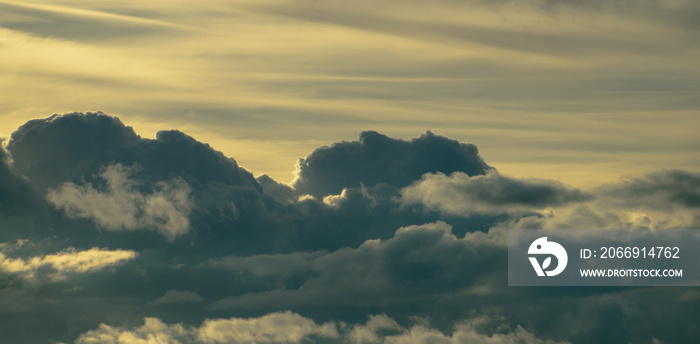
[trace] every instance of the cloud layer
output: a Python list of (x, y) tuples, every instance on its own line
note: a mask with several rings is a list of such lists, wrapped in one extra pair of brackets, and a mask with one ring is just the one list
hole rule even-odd
[(106, 343), (298, 343), (312, 341), (334, 343), (549, 343), (614, 341), (619, 342), (692, 342), (700, 336), (694, 329), (700, 300), (691, 288), (624, 289), (580, 288), (527, 289), (507, 287), (507, 228), (526, 228), (550, 231), (574, 228), (591, 231), (607, 228), (662, 230), (700, 225), (695, 172), (664, 170), (623, 178), (618, 182), (582, 189), (545, 179), (519, 178), (496, 171), (481, 158), (475, 146), (430, 133), (406, 141), (373, 132), (363, 132), (358, 141), (345, 141), (319, 148), (300, 161), (298, 181), (288, 186), (268, 176), (255, 177), (229, 157), (179, 131), (161, 131), (154, 140), (140, 137), (118, 119), (101, 113), (74, 113), (30, 121), (13, 134), (0, 165), (2, 201), (0, 205), (0, 322), (0, 337), (19, 342)]
[(312, 320), (290, 312), (276, 312), (257, 318), (243, 319), (239, 318), (221, 319), (208, 319), (198, 328), (191, 327), (180, 324), (168, 325), (156, 318), (146, 318), (144, 325), (132, 330), (116, 328), (103, 324), (97, 329), (83, 334), (76, 340), (76, 344), (98, 343), (103, 344), (165, 343), (172, 344), (182, 344), (197, 343), (208, 344), (231, 343), (251, 344), (266, 343), (299, 343), (312, 336), (322, 338), (335, 338), (339, 337), (335, 324), (329, 323), (318, 325)]
[(567, 343), (540, 339), (521, 327), (499, 333), (485, 333), (478, 328), (494, 320), (487, 317), (475, 318), (456, 324), (451, 335), (447, 335), (438, 330), (422, 324), (416, 324), (408, 328), (401, 327), (396, 321), (384, 315), (371, 315), (365, 324), (359, 324), (349, 328), (344, 324), (326, 323), (319, 325), (312, 320), (290, 312), (280, 312), (269, 314), (259, 318), (242, 319), (238, 318), (207, 320), (199, 327), (190, 327), (179, 324), (168, 325), (156, 318), (146, 318), (144, 325), (133, 329), (116, 328), (101, 324), (99, 328), (81, 335), (75, 344), (99, 343), (104, 344), (134, 344), (138, 343), (169, 344), (181, 344), (200, 343), (205, 344), (228, 343), (254, 344), (271, 343), (300, 343), (309, 341), (329, 343), (376, 344), (397, 344), (408, 343), (423, 344), (434, 343), (457, 344), (484, 344), (488, 343), (521, 344), (563, 344)]

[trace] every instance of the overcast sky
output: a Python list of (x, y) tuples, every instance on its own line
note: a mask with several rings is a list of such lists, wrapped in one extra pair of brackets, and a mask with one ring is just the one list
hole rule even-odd
[(636, 343), (655, 344), (700, 342), (700, 291), (694, 287), (527, 288), (507, 287), (507, 228), (526, 228), (569, 236), (572, 230), (622, 229), (631, 239), (652, 232), (700, 226), (700, 5), (690, 0), (274, 1), (0, 1), (0, 288), (0, 342), (69, 344), (378, 343)]

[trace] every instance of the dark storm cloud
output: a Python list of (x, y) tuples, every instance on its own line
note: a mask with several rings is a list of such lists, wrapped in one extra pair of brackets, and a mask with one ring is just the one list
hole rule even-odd
[[(160, 131), (155, 140), (141, 138), (117, 119), (100, 113), (76, 113), (30, 121), (13, 134), (8, 147), (14, 158), (13, 171), (25, 176), (37, 192), (46, 196), (51, 203), (70, 217), (90, 219), (106, 232), (91, 236), (83, 232), (78, 236), (62, 227), (55, 229), (64, 236), (76, 240), (72, 245), (87, 247), (98, 240), (135, 249), (163, 245), (164, 250), (190, 246), (192, 254), (203, 256), (235, 252), (246, 254), (290, 252), (296, 250), (336, 249), (347, 246), (356, 247), (368, 239), (389, 238), (398, 227), (439, 220), (442, 216), (436, 213), (414, 212), (412, 207), (401, 208), (396, 199), (398, 186), (407, 185), (426, 171), (461, 171), (478, 174), (489, 168), (478, 155), (475, 147), (428, 133), (411, 141), (395, 140), (374, 132), (363, 133), (361, 142), (345, 142), (316, 151), (304, 160), (296, 191), (263, 175), (256, 180), (249, 172), (239, 167), (234, 160), (178, 131)], [(319, 194), (329, 197), (296, 201), (296, 196), (312, 190), (328, 190)], [(496, 223), (493, 217), (468, 220), (483, 230)], [(173, 242), (172, 246), (138, 231), (154, 230)], [(457, 225), (462, 232), (468, 231), (463, 223)]]
[(276, 181), (267, 175), (264, 174), (257, 177), (256, 179), (263, 189), (264, 193), (270, 196), (277, 201), (281, 203), (285, 202), (291, 199), (296, 196), (295, 190), (291, 187), (285, 184), (280, 183)]
[(362, 132), (358, 141), (336, 143), (329, 147), (320, 148), (299, 162), (299, 175), (293, 186), (301, 194), (308, 194), (318, 197), (340, 193), (342, 189), (347, 187), (372, 186), (381, 182), (397, 187), (406, 186), (426, 173), (435, 172), (451, 173), (459, 170), (471, 176), (483, 174), (491, 169), (479, 156), (476, 146), (455, 141), (427, 132), (418, 138), (408, 141), (393, 139), (373, 131)]
[(13, 166), (19, 174), (27, 176), (33, 185), (41, 189), (58, 186), (58, 184), (67, 181), (78, 182), (81, 177), (86, 178), (97, 174), (104, 166), (117, 163), (127, 166), (137, 164), (144, 169), (139, 176), (147, 180), (169, 179), (175, 176), (180, 177), (190, 184), (198, 184), (216, 182), (260, 188), (250, 172), (238, 167), (236, 161), (176, 130), (158, 132), (155, 140), (140, 138), (131, 127), (124, 126), (119, 119), (101, 113), (55, 115), (48, 118), (29, 121), (13, 133), (7, 147), (13, 158)]
[[(653, 174), (596, 189), (591, 194), (551, 181), (500, 176), (480, 158), (475, 147), (428, 133), (410, 141), (393, 139), (372, 131), (363, 133), (359, 141), (339, 143), (316, 150), (303, 160), (295, 189), (265, 176), (255, 178), (232, 159), (178, 131), (159, 132), (155, 140), (142, 139), (116, 118), (100, 114), (69, 114), (29, 122), (14, 133), (8, 146), (12, 164), (0, 164), (1, 225), (0, 263), (0, 337), (11, 342), (44, 343), (48, 341), (108, 343), (121, 335), (142, 340), (157, 335), (175, 342), (297, 342), (307, 340), (349, 342), (422, 343), (430, 338), (449, 342), (516, 341), (538, 343), (552, 341), (597, 342), (612, 338), (616, 342), (651, 342), (652, 337), (671, 342), (692, 342), (700, 335), (693, 330), (700, 300), (686, 289), (528, 289), (507, 287), (505, 229), (511, 225), (551, 228), (557, 223), (596, 222), (592, 227), (624, 226), (623, 214), (628, 208), (599, 209), (600, 198), (624, 197), (653, 207), (656, 199), (694, 210), (698, 176), (681, 170)], [(509, 330), (485, 330), (476, 314), (503, 318), (512, 325)], [(557, 214), (547, 213), (541, 208), (557, 208)]]
[(505, 232), (498, 232), (488, 235), (481, 233), (458, 239), (445, 222), (399, 228), (391, 239), (383, 240), (368, 240), (356, 249), (346, 248), (332, 252), (296, 253), (285, 255), (266, 255), (246, 257), (230, 257), (207, 264), (212, 266), (262, 279), (281, 279), (269, 285), (272, 289), (220, 300), (213, 306), (218, 309), (246, 309), (261, 307), (309, 307), (356, 305), (383, 307), (408, 307), (412, 304), (429, 304), (449, 293), (457, 292), (471, 285), (478, 280), (484, 282), (494, 279), (488, 275), (505, 273), (496, 267), (505, 263)]
[(44, 198), (42, 193), (37, 191), (24, 179), (13, 172), (8, 164), (10, 159), (4, 148), (0, 148), (0, 243), (12, 241), (19, 239), (32, 239), (37, 240), (51, 234), (52, 228), (62, 222), (62, 216), (52, 208)]
[[(30, 121), (13, 134), (7, 147), (12, 156), (14, 172), (26, 177), (36, 193), (46, 196), (52, 204), (73, 218), (89, 218), (108, 231), (154, 229), (170, 240), (188, 233), (192, 225), (199, 225), (199, 232), (189, 235), (201, 238), (202, 245), (213, 242), (224, 245), (220, 239), (235, 237), (241, 247), (250, 246), (239, 239), (272, 235), (256, 232), (258, 228), (280, 228), (274, 217), (269, 221), (258, 221), (266, 218), (267, 206), (276, 207), (275, 202), (261, 193), (262, 189), (250, 172), (240, 168), (234, 160), (178, 131), (159, 131), (155, 140), (141, 138), (116, 118), (99, 113), (75, 113)], [(62, 226), (54, 229), (66, 237), (76, 240), (75, 245), (82, 246), (98, 239), (117, 242), (126, 245), (156, 245), (159, 239), (138, 234), (87, 236)], [(247, 232), (245, 223), (255, 223)]]
[(17, 212), (21, 212), (36, 206), (42, 202), (34, 197), (35, 195), (28, 184), (16, 175), (12, 173), (7, 163), (8, 157), (4, 148), (0, 148), (0, 216), (7, 217)]

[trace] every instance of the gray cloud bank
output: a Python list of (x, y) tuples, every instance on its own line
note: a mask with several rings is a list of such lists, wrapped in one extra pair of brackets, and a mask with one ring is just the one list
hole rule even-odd
[(582, 191), (550, 180), (515, 178), (501, 174), (481, 158), (476, 147), (427, 132), (411, 141), (394, 139), (372, 131), (363, 132), (358, 140), (321, 147), (300, 160), (299, 178), (289, 186), (265, 176), (254, 177), (233, 159), (178, 131), (160, 131), (154, 139), (143, 139), (118, 119), (101, 113), (74, 113), (30, 121), (12, 134), (0, 165), (0, 337), (12, 342), (139, 343), (292, 343), (313, 341), (323, 343), (502, 343), (695, 342), (700, 336), (694, 322), (700, 315), (697, 293), (693, 288), (507, 288), (506, 229), (514, 227), (550, 230), (573, 228), (592, 230), (606, 228), (659, 229), (700, 225), (699, 174), (680, 170), (659, 171)]

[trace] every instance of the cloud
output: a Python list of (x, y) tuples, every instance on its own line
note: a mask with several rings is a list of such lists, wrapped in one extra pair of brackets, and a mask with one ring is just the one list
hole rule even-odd
[(150, 304), (155, 305), (167, 305), (171, 304), (192, 303), (196, 303), (204, 301), (202, 297), (195, 292), (189, 291), (181, 291), (170, 289), (162, 296), (150, 303)]
[(19, 178), (12, 173), (7, 163), (8, 158), (5, 149), (0, 146), (0, 211), (4, 212), (20, 206), (27, 201), (25, 198), (31, 194), (27, 184), (22, 182)]
[(396, 321), (383, 314), (379, 315), (370, 315), (366, 323), (364, 324), (356, 324), (352, 329), (347, 336), (350, 343), (360, 344), (367, 343), (382, 343), (382, 333), (400, 333), (406, 331)]
[(478, 281), (485, 283), (502, 272), (493, 269), (505, 262), (505, 232), (500, 230), (485, 233), (477, 232), (458, 239), (451, 231), (451, 226), (443, 222), (399, 228), (392, 238), (384, 240), (369, 240), (356, 248), (345, 248), (330, 252), (324, 251), (242, 257), (230, 257), (209, 262), (207, 266), (223, 269), (256, 280), (267, 280), (268, 290), (224, 298), (213, 305), (217, 309), (264, 309), (273, 305), (278, 307), (372, 305), (385, 307), (405, 303), (430, 304), (438, 294), (458, 293)]
[(125, 146), (135, 145), (139, 139), (132, 128), (124, 126), (117, 118), (98, 113), (89, 113), (85, 115), (71, 114), (61, 116), (55, 115), (45, 119), (29, 121), (13, 133), (7, 147), (13, 158), (13, 168), (22, 175), (28, 177), (32, 184), (42, 189), (64, 182), (76, 180), (82, 176), (97, 172), (98, 168), (113, 160)]
[[(199, 343), (204, 344), (227, 343), (253, 344), (274, 343), (297, 343), (306, 342), (313, 336), (322, 342), (364, 344), (424, 344), (433, 343), (456, 344), (485, 344), (490, 343), (517, 344), (564, 344), (569, 342), (540, 339), (520, 326), (512, 330), (503, 324), (498, 324), (498, 320), (486, 316), (476, 317), (456, 323), (451, 334), (446, 334), (439, 330), (423, 324), (414, 324), (408, 328), (400, 326), (396, 321), (383, 314), (370, 316), (366, 324), (358, 324), (347, 330), (333, 322), (318, 325), (311, 319), (287, 311), (268, 314), (259, 318), (239, 318), (206, 320), (200, 327), (192, 327), (181, 324), (168, 325), (158, 318), (145, 318), (145, 324), (134, 329), (116, 328), (101, 323), (98, 329), (89, 331), (83, 334), (76, 340), (76, 344), (135, 344), (139, 343), (160, 344), (188, 344)], [(497, 322), (499, 332), (489, 333), (481, 328)]]
[(318, 326), (314, 321), (290, 312), (280, 312), (253, 319), (218, 319), (205, 321), (199, 330), (198, 337), (205, 342), (212, 343), (227, 343), (231, 342), (246, 343), (298, 343), (311, 335), (316, 335), (322, 337), (333, 338), (338, 336), (336, 326), (330, 322)]
[(13, 168), (20, 174), (26, 176), (35, 187), (41, 190), (58, 186), (66, 182), (79, 182), (82, 178), (90, 180), (91, 176), (98, 176), (103, 166), (118, 164), (129, 166), (136, 164), (142, 168), (139, 178), (144, 181), (165, 180), (180, 177), (190, 185), (220, 182), (232, 185), (248, 186), (260, 190), (260, 186), (249, 172), (239, 167), (234, 159), (226, 157), (209, 146), (175, 130), (157, 132), (155, 140), (142, 138), (136, 134), (132, 128), (126, 126), (117, 118), (98, 113), (73, 113), (61, 115), (54, 115), (48, 118), (29, 121), (13, 133), (7, 147), (13, 159)]
[[(655, 337), (664, 342), (694, 342), (693, 320), (698, 318), (700, 300), (683, 288), (627, 289), (575, 288), (539, 290), (507, 287), (506, 238), (507, 228), (543, 228), (554, 231), (563, 228), (669, 228), (700, 223), (694, 199), (696, 176), (688, 171), (658, 172), (595, 188), (580, 190), (546, 179), (522, 179), (499, 174), (480, 158), (475, 147), (429, 133), (412, 140), (395, 139), (373, 132), (364, 132), (359, 140), (319, 148), (302, 161), (294, 189), (266, 176), (255, 177), (220, 152), (178, 131), (161, 131), (154, 140), (141, 138), (116, 118), (99, 113), (62, 115), (30, 122), (13, 134), (4, 165), (0, 165), (0, 205), (3, 242), (29, 238), (31, 243), (14, 250), (4, 245), (0, 283), (0, 337), (14, 342), (92, 342), (119, 343), (158, 341), (169, 343), (282, 342), (418, 343), (507, 342), (543, 343), (568, 340), (572, 342), (643, 342)], [(476, 313), (503, 320), (495, 324), (474, 319)], [(45, 204), (46, 214), (33, 210), (33, 204)], [(36, 195), (23, 202), (23, 191)]]
[(139, 185), (129, 177), (134, 173), (135, 167), (125, 167), (120, 164), (114, 164), (106, 167), (100, 175), (106, 184), (105, 191), (100, 191), (91, 184), (79, 185), (72, 183), (66, 183), (55, 189), (50, 189), (47, 195), (48, 201), (58, 208), (64, 210), (69, 217), (93, 219), (100, 226), (109, 230), (122, 230), (147, 229), (156, 230), (172, 241), (189, 230), (189, 221), (188, 216), (192, 206), (190, 198), (190, 186), (180, 178), (168, 182), (158, 181), (153, 187), (153, 191), (149, 193), (143, 193), (138, 190)]
[[(133, 229), (144, 229), (161, 234), (172, 242), (179, 237), (202, 256), (234, 252), (249, 254), (284, 252), (300, 249), (313, 250), (357, 246), (369, 239), (391, 237), (396, 227), (439, 220), (436, 215), (398, 210), (395, 199), (397, 188), (388, 183), (395, 183), (393, 166), (402, 164), (414, 168), (429, 168), (439, 151), (443, 151), (454, 161), (443, 165), (469, 166), (469, 157), (482, 164), (473, 146), (430, 134), (409, 142), (391, 139), (379, 134), (365, 133), (363, 143), (347, 143), (359, 147), (360, 156), (371, 153), (374, 138), (405, 152), (396, 155), (391, 152), (384, 152), (385, 166), (375, 171), (378, 178), (387, 181), (372, 185), (365, 178), (354, 187), (341, 187), (337, 195), (326, 199), (331, 203), (322, 203), (322, 199), (290, 202), (300, 193), (265, 176), (259, 177), (260, 183), (232, 159), (177, 131), (160, 131), (155, 140), (141, 138), (117, 119), (100, 113), (79, 114), (75, 113), (30, 121), (13, 134), (8, 146), (13, 158), (13, 174), (22, 174), (35, 192), (46, 195), (50, 203), (70, 218), (88, 218), (107, 232), (100, 235), (129, 248), (160, 245), (155, 238), (139, 234)], [(83, 232), (63, 226), (53, 229), (76, 246), (91, 245), (90, 230), (83, 222), (71, 223)], [(343, 149), (329, 150), (322, 154), (318, 151), (310, 156), (322, 155), (331, 160), (345, 159)], [(405, 182), (409, 184), (412, 177), (404, 176)], [(414, 173), (418, 177), (423, 170)]]
[(49, 268), (48, 276), (54, 280), (60, 280), (65, 279), (67, 274), (72, 273), (88, 273), (116, 266), (136, 257), (138, 254), (132, 251), (120, 250), (108, 250), (95, 247), (84, 251), (79, 251), (73, 248), (67, 248), (60, 252), (46, 255), (33, 257), (29, 259), (16, 259), (8, 258), (4, 253), (0, 253), (0, 271), (11, 274), (18, 274), (23, 277), (29, 279), (35, 279), (42, 268)]
[(99, 328), (83, 334), (74, 342), (77, 344), (142, 344), (150, 343), (157, 344), (169, 344), (192, 343), (191, 335), (182, 324), (168, 325), (164, 323), (159, 319), (153, 318), (145, 318), (144, 325), (133, 330), (128, 330), (112, 327), (104, 324), (100, 324)]
[(640, 177), (629, 176), (616, 183), (612, 183), (603, 186), (598, 190), (610, 200), (620, 206), (649, 208), (654, 209), (672, 209), (680, 207), (691, 208), (700, 208), (700, 173), (678, 170), (668, 170), (649, 173)]
[(384, 183), (398, 187), (406, 186), (426, 173), (433, 172), (451, 173), (459, 170), (471, 176), (483, 174), (491, 169), (479, 156), (476, 146), (455, 141), (427, 132), (418, 138), (408, 141), (393, 139), (373, 131), (361, 132), (359, 141), (342, 142), (318, 149), (299, 162), (298, 178), (293, 185), (299, 194), (309, 194), (317, 197), (338, 194), (346, 187), (373, 186), (379, 183)]
[(456, 215), (486, 212), (487, 213), (502, 213), (520, 210), (541, 209), (548, 207), (562, 207), (570, 204), (591, 200), (593, 196), (577, 189), (569, 188), (560, 183), (554, 181), (538, 179), (517, 179), (501, 175), (495, 171), (491, 171), (484, 175), (471, 177), (461, 172), (455, 172), (448, 176), (442, 173), (426, 174), (419, 180), (401, 190), (402, 203), (407, 204), (422, 204), (428, 209)]
[(11, 1), (1, 1), (0, 8), (7, 16), (2, 25), (7, 28), (40, 36), (87, 42), (102, 42), (112, 39), (119, 39), (125, 37), (137, 37), (158, 34), (162, 35), (176, 31), (185, 32), (186, 27), (160, 21), (99, 11), (93, 11), (61, 6), (23, 3)]
[(146, 318), (144, 325), (133, 330), (116, 328), (103, 324), (97, 329), (83, 334), (76, 340), (76, 344), (120, 344), (151, 343), (185, 344), (194, 343), (210, 344), (227, 343), (255, 344), (260, 343), (300, 343), (310, 337), (327, 338), (339, 338), (335, 323), (326, 323), (319, 325), (312, 320), (288, 311), (268, 314), (258, 318), (207, 319), (198, 329), (180, 324), (168, 325), (156, 318)]
[[(603, 55), (619, 57), (644, 51), (653, 54), (648, 47), (661, 44), (647, 37), (621, 33), (630, 30), (643, 28), (653, 32), (665, 26), (671, 26), (678, 30), (695, 30), (693, 20), (699, 9), (688, 0), (674, 1), (600, 1), (540, 0), (515, 2), (506, 0), (499, 1), (478, 0), (461, 2), (449, 1), (443, 2), (428, 10), (420, 2), (408, 3), (391, 1), (378, 6), (366, 1), (359, 1), (352, 11), (343, 8), (342, 1), (329, 1), (320, 5), (307, 1), (293, 6), (278, 2), (249, 6), (258, 12), (333, 26), (350, 28), (412, 40), (426, 41), (466, 49), (478, 47), (497, 59), (497, 52), (523, 61), (539, 57), (554, 63), (595, 60)], [(590, 21), (591, 14), (602, 18), (595, 23), (602, 25), (620, 25), (616, 35), (603, 35), (582, 28)], [(552, 28), (560, 25), (566, 28), (557, 32)], [(638, 41), (632, 41), (629, 37), (636, 37)]]
[(255, 178), (260, 184), (262, 188), (264, 193), (270, 196), (274, 199), (279, 202), (286, 202), (290, 200), (296, 196), (295, 190), (291, 187), (285, 184), (281, 184), (270, 177), (264, 174)]
[[(24, 35), (10, 39), (3, 55), (3, 87), (9, 131), (29, 116), (81, 108), (100, 108), (115, 113), (144, 115), (132, 118), (132, 125), (149, 135), (156, 122), (205, 134), (205, 140), (238, 159), (239, 163), (258, 172), (281, 171), (274, 178), (287, 182), (289, 164), (321, 143), (348, 138), (367, 127), (406, 138), (431, 127), (456, 139), (478, 141), (480, 149), (489, 153), (490, 162), (511, 163), (510, 158), (520, 158), (519, 165), (525, 171), (535, 159), (543, 173), (581, 176), (575, 167), (561, 167), (555, 172), (547, 169), (552, 158), (563, 159), (621, 159), (610, 171), (640, 169), (627, 161), (646, 162), (660, 158), (665, 166), (676, 166), (697, 144), (682, 123), (697, 124), (695, 90), (697, 49), (676, 26), (698, 22), (696, 1), (569, 1), (557, 15), (544, 17), (523, 1), (488, 1), (487, 12), (473, 2), (390, 2), (380, 5), (364, 0), (349, 12), (344, 2), (291, 4), (279, 1), (267, 2), (272, 10), (283, 8), (309, 17), (309, 8), (322, 12), (311, 22), (248, 12), (244, 2), (233, 5), (219, 1), (205, 1), (206, 5), (157, 3), (147, 8), (136, 2), (99, 3), (72, 0), (70, 7), (197, 25), (209, 30), (206, 34), (175, 32), (176, 37), (133, 35), (100, 20), (84, 23), (72, 16), (58, 20), (48, 11), (35, 12), (32, 20), (44, 24), (36, 35), (58, 34), (70, 27), (74, 34), (67, 39), (79, 40), (81, 35), (122, 34), (109, 44), (67, 42)], [(577, 61), (566, 65), (472, 45), (470, 41), (574, 56)], [(579, 10), (594, 4), (627, 4), (613, 16)], [(242, 135), (253, 148), (267, 141), (274, 154), (240, 147)], [(658, 140), (645, 140), (648, 125), (657, 126)], [(640, 7), (663, 23), (656, 23), (637, 16)], [(646, 50), (618, 56), (614, 54), (631, 46)], [(590, 171), (603, 172), (587, 161), (578, 165)], [(589, 118), (575, 113), (605, 113), (614, 115)], [(407, 19), (390, 25), (385, 17)], [(634, 117), (635, 126), (625, 126), (634, 110)], [(4, 29), (3, 37), (20, 35)], [(343, 25), (342, 18), (360, 12)], [(697, 168), (692, 161), (678, 167)], [(436, 39), (451, 34), (453, 40)], [(661, 112), (667, 120), (657, 121)]]
[(596, 198), (586, 203), (571, 202), (571, 204), (542, 212), (533, 216), (527, 216), (507, 220), (501, 225), (519, 228), (547, 228), (551, 229), (574, 228), (608, 229), (621, 228), (652, 229), (687, 228), (697, 228), (700, 224), (700, 176), (695, 172), (676, 170), (667, 170), (647, 173), (641, 176), (626, 176), (615, 182), (592, 188), (588, 193)]
[(45, 221), (50, 224), (52, 212), (51, 208), (41, 195), (33, 190), (28, 182), (15, 174), (10, 167), (11, 159), (3, 147), (0, 147), (0, 225), (3, 229), (0, 232), (0, 241), (17, 239), (18, 237), (27, 238), (33, 234), (34, 226), (27, 225), (20, 229), (11, 221), (22, 220), (29, 218), (40, 228), (49, 224), (43, 222)]
[(478, 329), (486, 324), (494, 321), (486, 317), (478, 317), (460, 322), (454, 326), (453, 332), (449, 335), (444, 334), (440, 330), (419, 324), (414, 325), (409, 329), (404, 329), (403, 333), (395, 335), (385, 335), (378, 341), (362, 341), (357, 343), (413, 344), (426, 344), (433, 343), (456, 344), (486, 344), (490, 343), (513, 344), (565, 344), (570, 342), (564, 341), (544, 340), (539, 338), (519, 325), (513, 330), (501, 327), (500, 332), (492, 333), (484, 333), (484, 331)]

